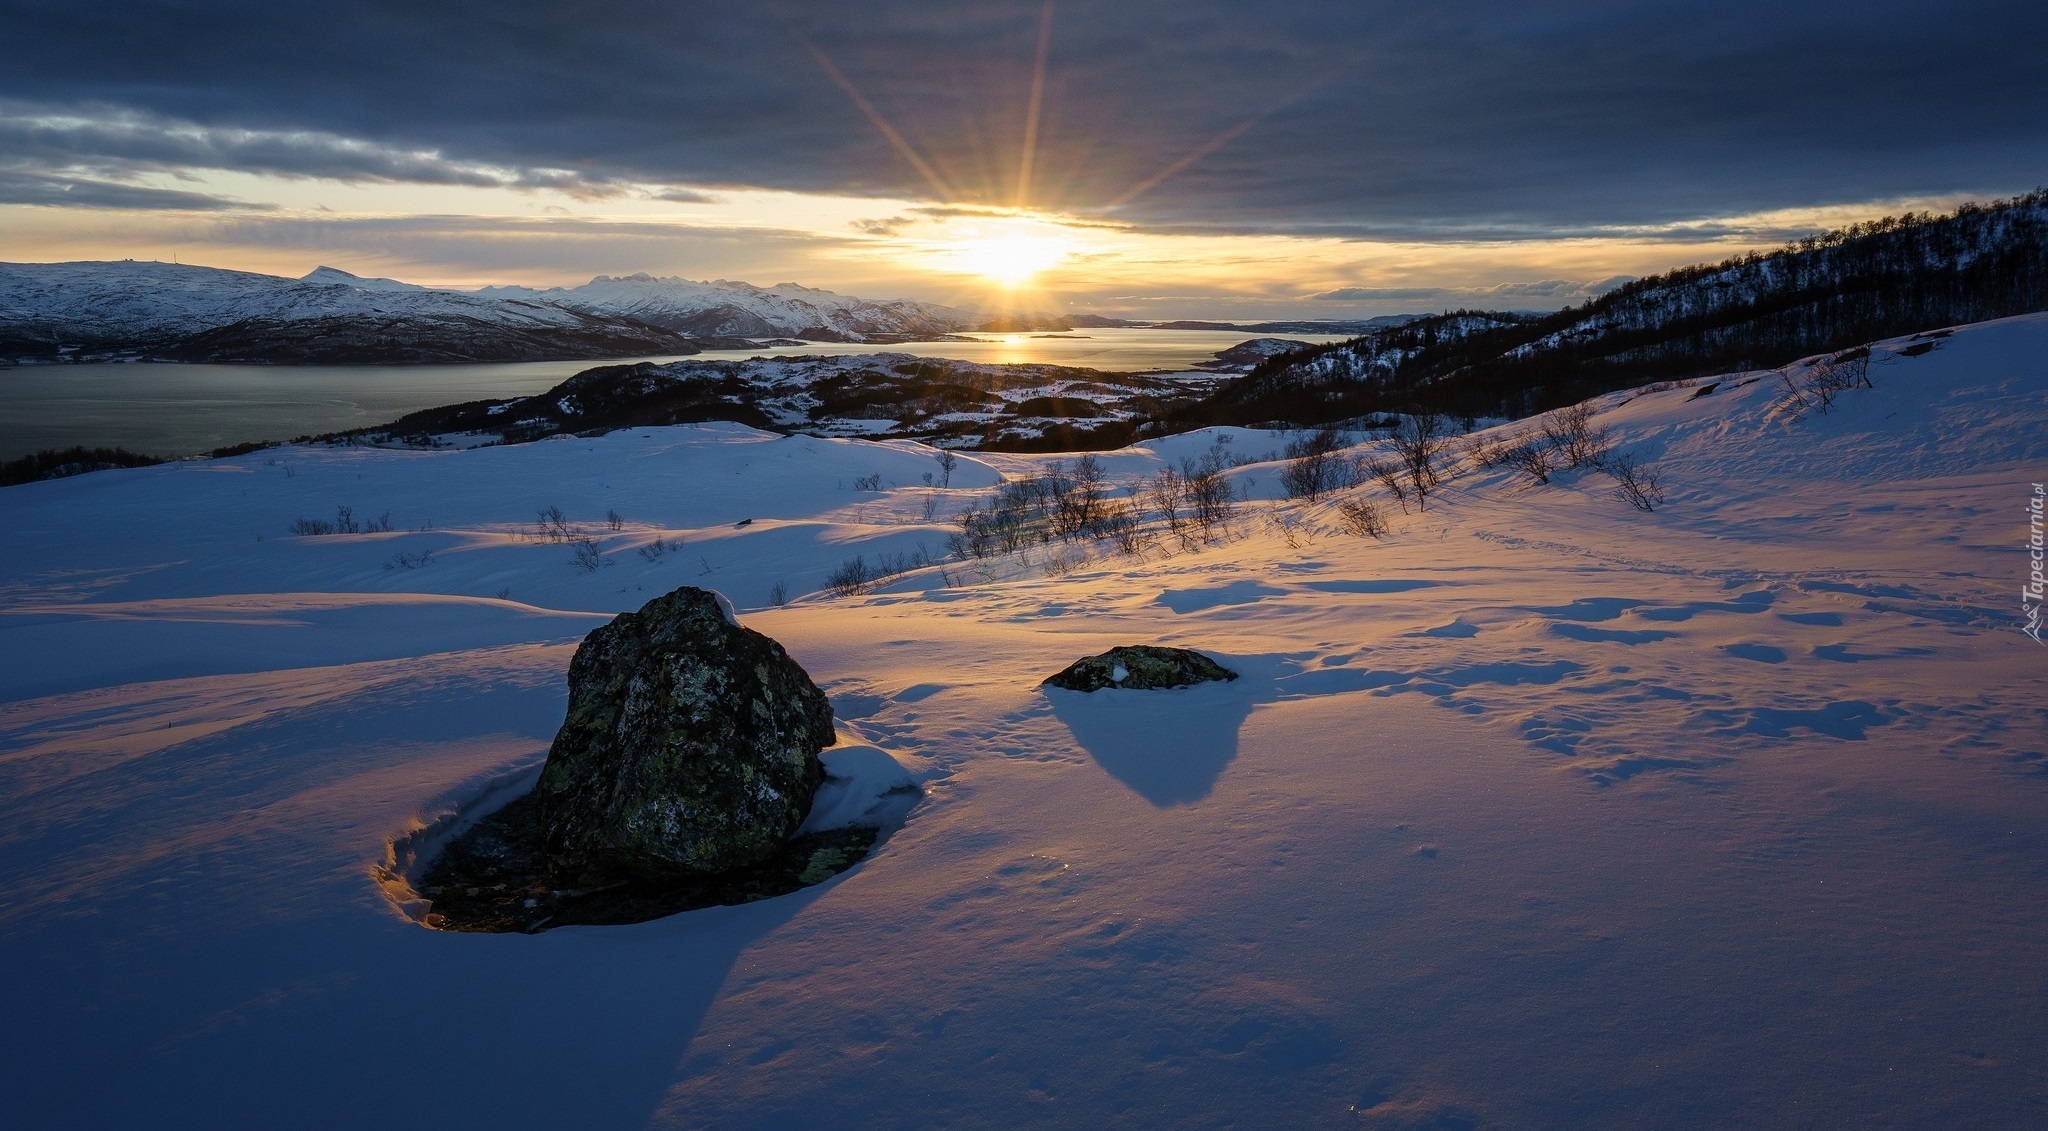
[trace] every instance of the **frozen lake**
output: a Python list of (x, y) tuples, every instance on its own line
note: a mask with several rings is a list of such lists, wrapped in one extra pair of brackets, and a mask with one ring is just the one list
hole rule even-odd
[[(190, 455), (241, 442), (285, 439), (378, 424), (419, 409), (473, 400), (538, 393), (593, 365), (640, 360), (670, 361), (670, 356), (654, 358), (409, 366), (284, 366), (132, 363), (27, 366), (0, 370), (0, 395), (8, 409), (0, 418), (0, 460), (71, 445), (116, 446), (158, 455)], [(694, 359), (731, 359), (776, 355), (833, 355), (887, 351), (992, 363), (1046, 363), (1125, 371), (1186, 368), (1257, 334), (1244, 331), (1093, 329), (1064, 335), (986, 334), (971, 342), (927, 342), (885, 346), (827, 343), (760, 351), (706, 351)], [(1272, 335), (1312, 342), (1341, 341), (1341, 335)]]

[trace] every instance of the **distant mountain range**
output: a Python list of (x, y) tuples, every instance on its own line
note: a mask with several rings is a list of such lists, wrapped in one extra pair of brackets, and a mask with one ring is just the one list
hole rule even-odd
[[(704, 282), (639, 275), (599, 278), (575, 288), (492, 287), (476, 292), (441, 290), (384, 278), (363, 278), (325, 265), (298, 279), (188, 265), (123, 261), (0, 265), (0, 360), (19, 362), (113, 359), (283, 363), (413, 363), (630, 357), (752, 347), (761, 339), (888, 343), (933, 339), (983, 326), (979, 312), (905, 300), (874, 301), (788, 283), (768, 288), (727, 281)], [(1028, 329), (1065, 330), (1068, 324), (1050, 315), (1006, 319)]]
[(695, 352), (687, 338), (672, 331), (625, 319), (602, 317), (551, 304), (499, 299), (425, 288), (322, 268), (300, 280), (188, 265), (126, 261), (47, 264), (0, 264), (0, 357), (22, 361), (132, 357), (182, 361), (325, 362), (387, 363), (605, 357)]
[(1401, 319), (1254, 323), (1192, 322), (1155, 323), (1085, 314), (1010, 313), (999, 315), (911, 300), (871, 300), (785, 282), (770, 288), (723, 280), (705, 282), (640, 274), (598, 277), (578, 287), (493, 286), (471, 292), (433, 288), (386, 278), (366, 278), (324, 265), (297, 279), (209, 267), (130, 261), (0, 265), (0, 364), (92, 360), (153, 360), (289, 364), (412, 363), (620, 358), (787, 344), (792, 340), (886, 344), (938, 340), (957, 333), (1063, 331), (1081, 328), (1147, 327), (1271, 333), (1361, 333)]

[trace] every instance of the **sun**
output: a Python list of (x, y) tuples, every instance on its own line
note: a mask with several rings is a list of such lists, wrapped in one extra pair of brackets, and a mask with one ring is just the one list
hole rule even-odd
[(978, 276), (1008, 288), (1017, 288), (1066, 261), (1078, 250), (1072, 238), (1055, 226), (1033, 221), (1018, 221), (1000, 224), (979, 226), (961, 231), (935, 248), (939, 264), (947, 271)]
[(962, 242), (958, 252), (960, 262), (975, 273), (1008, 287), (1018, 286), (1065, 260), (1070, 252), (1058, 242), (1043, 236), (1012, 235)]

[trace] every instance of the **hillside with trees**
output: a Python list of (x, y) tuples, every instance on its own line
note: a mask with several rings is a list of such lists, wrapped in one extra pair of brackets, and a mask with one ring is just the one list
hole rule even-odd
[(1663, 379), (1776, 365), (1881, 338), (2048, 309), (2048, 189), (2007, 200), (1962, 206), (1951, 214), (1906, 213), (1815, 235), (1769, 252), (1758, 252), (1634, 281), (1585, 303), (1547, 315), (1458, 311), (1423, 318), (1346, 341), (1276, 356), (1197, 405), (1184, 423), (1318, 423), (1413, 407), (1456, 415), (1522, 417), (1608, 391)]

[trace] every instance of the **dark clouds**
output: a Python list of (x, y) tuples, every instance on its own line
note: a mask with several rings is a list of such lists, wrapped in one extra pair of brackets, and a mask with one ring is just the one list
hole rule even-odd
[[(1609, 3), (1446, 2), (1066, 2), (1057, 6), (1032, 204), (1097, 212), (1219, 139), (1228, 139), (1118, 210), (1120, 217), (1166, 227), (1462, 239), (1474, 232), (1525, 236), (1914, 194), (2018, 191), (2048, 181), (2048, 7), (2029, 2)], [(0, 148), (15, 178), (199, 164), (311, 176), (563, 187), (598, 196), (631, 182), (933, 196), (924, 176), (894, 149), (802, 46), (813, 43), (917, 151), (955, 204), (1012, 204), (1040, 11), (1039, 3), (790, 2), (777, 5), (609, 0), (282, 3), (0, 0), (10, 51), (0, 97), (86, 117), (64, 128), (7, 126)]]
[(185, 211), (266, 210), (264, 205), (250, 204), (210, 194), (163, 189), (30, 171), (14, 171), (0, 166), (0, 204), (21, 204), (90, 209), (168, 211)]

